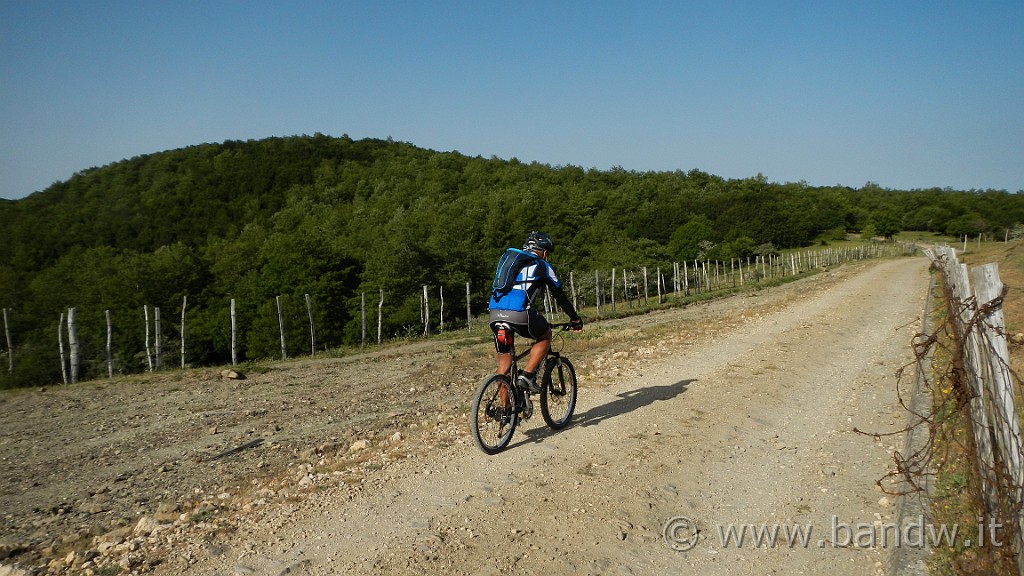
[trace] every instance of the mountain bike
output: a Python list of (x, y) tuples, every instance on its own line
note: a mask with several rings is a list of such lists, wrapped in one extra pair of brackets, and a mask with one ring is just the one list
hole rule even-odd
[[(484, 379), (477, 391), (473, 402), (470, 420), (472, 435), (481, 450), (490, 455), (497, 454), (507, 447), (521, 419), (529, 419), (533, 413), (533, 404), (530, 391), (518, 385), (518, 362), (529, 355), (529, 349), (517, 355), (513, 338), (511, 353), (513, 360), (508, 374), (493, 374)], [(558, 351), (549, 350), (542, 367), (540, 401), (540, 409), (545, 422), (551, 429), (558, 430), (564, 428), (569, 422), (573, 414), (577, 398), (577, 379), (575, 369), (567, 357)], [(569, 324), (560, 325), (562, 331), (569, 330)]]

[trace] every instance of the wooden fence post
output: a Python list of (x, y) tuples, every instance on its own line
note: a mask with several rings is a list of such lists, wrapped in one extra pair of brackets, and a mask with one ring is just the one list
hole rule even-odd
[(155, 346), (155, 369), (159, 371), (162, 367), (162, 336), (160, 312), (160, 308), (155, 306), (154, 307), (154, 328), (155, 336), (154, 334)]
[(649, 305), (648, 284), (648, 277), (647, 268), (645, 265), (643, 268), (644, 292), (644, 302), (645, 306)]
[(153, 360), (150, 345), (150, 327), (148, 305), (144, 304), (143, 310), (144, 312), (145, 338), (144, 342), (145, 346), (146, 359), (149, 371), (153, 372)]
[(662, 304), (662, 278), (660, 270), (660, 266), (656, 268), (656, 280), (657, 300), (658, 304)]
[(623, 292), (624, 301), (630, 309), (633, 307), (633, 302), (630, 298), (629, 288), (628, 281), (628, 271), (624, 267), (623, 272), (623, 278), (624, 294)]
[(471, 295), (470, 284), (468, 281), (466, 284), (466, 303), (467, 325), (467, 332), (471, 334), (472, 332), (472, 326), (471, 303)]
[(112, 328), (111, 313), (108, 308), (105, 312), (106, 325), (107, 329), (106, 334), (106, 356), (108, 372), (108, 378), (113, 378), (112, 347)]
[(423, 294), (422, 298), (423, 306), (422, 305), (424, 328), (423, 336), (429, 336), (430, 330), (429, 305), (428, 286), (424, 285), (423, 288)]
[(577, 297), (577, 294), (574, 281), (574, 272), (570, 270), (569, 276), (573, 307), (578, 310), (579, 308)]
[(71, 383), (74, 384), (78, 382), (79, 370), (79, 344), (77, 336), (76, 313), (76, 309), (73, 307), (68, 310), (68, 328), (70, 363), (70, 367)]
[(315, 356), (316, 344), (314, 320), (313, 319), (311, 297), (309, 293), (304, 294), (310, 326), (311, 348), (311, 356)]
[(439, 319), (439, 332), (442, 333), (444, 332), (444, 306), (443, 285), (439, 285), (439, 296), (440, 300)]
[(181, 356), (180, 363), (181, 368), (184, 369), (186, 365), (186, 354), (185, 349), (186, 341), (186, 331), (185, 316), (187, 304), (187, 295), (184, 295), (181, 311), (180, 333), (181, 337), (180, 348), (180, 352)]
[[(1020, 448), (1024, 443), (1021, 438), (1021, 429), (1014, 401), (1013, 378), (1009, 368), (1009, 358), (1002, 304), (999, 303), (991, 307), (987, 316), (987, 321), (979, 324), (982, 340), (992, 353), (988, 355), (989, 378), (985, 379), (992, 397), (996, 402), (1003, 421), (998, 430), (1002, 439), (999, 446), (1003, 451), (1002, 456), (1011, 478), (1015, 481), (1018, 493), (1024, 494), (1024, 462), (1021, 457)], [(998, 274), (998, 265), (993, 263), (973, 268), (972, 273), (977, 304), (980, 308), (991, 304), (1001, 297), (1003, 285)]]
[(599, 317), (601, 313), (600, 309), (601, 307), (600, 291), (599, 271), (595, 270), (594, 272), (595, 276), (595, 296), (596, 313)]
[(237, 346), (236, 348), (237, 338), (236, 311), (236, 302), (233, 297), (230, 301), (230, 315), (231, 347), (231, 358), (232, 366), (237, 366)]
[(14, 359), (13, 361), (14, 356), (13, 352), (12, 341), (8, 321), (8, 309), (3, 307), (3, 313), (4, 325), (9, 361), (9, 373), (13, 373)]
[(384, 290), (380, 288), (380, 297), (377, 309), (378, 313), (377, 317), (378, 321), (377, 330), (377, 342), (379, 345), (382, 341), (382, 308), (384, 301)]
[(58, 335), (59, 355), (61, 366), (62, 379), (64, 384), (68, 384), (68, 373), (63, 339), (64, 323), (64, 319), (65, 317), (64, 312), (61, 312), (58, 327)]
[[(1003, 286), (998, 274), (998, 264), (993, 263), (971, 269), (978, 309), (988, 306), (987, 321), (978, 324), (979, 338), (987, 347), (987, 376), (984, 380), (988, 389), (998, 423), (995, 430), (1000, 459), (1012, 484), (1012, 489), (1007, 496), (1011, 503), (1018, 504), (1024, 491), (1024, 464), (1022, 460), (1021, 449), (1023, 444), (1020, 423), (1015, 404), (1014, 383), (1009, 367), (1010, 360), (1001, 301)], [(1018, 511), (1016, 521), (1016, 559), (1019, 574), (1024, 574), (1024, 515)]]
[(285, 331), (282, 303), (280, 294), (276, 298), (276, 302), (280, 336), (280, 344), (282, 359), (287, 359), (287, 355)]
[(980, 349), (975, 332), (965, 329), (970, 325), (972, 312), (965, 304), (972, 296), (968, 280), (966, 266), (958, 263), (954, 255), (946, 263), (945, 274), (953, 289), (954, 303), (959, 309), (955, 324), (957, 341), (963, 352), (963, 362), (973, 394), (969, 402), (975, 446), (976, 467), (981, 480), (981, 492), (985, 502), (986, 510), (991, 513), (998, 509), (997, 480), (994, 465), (995, 459), (988, 413), (985, 404), (985, 393), (980, 375)]

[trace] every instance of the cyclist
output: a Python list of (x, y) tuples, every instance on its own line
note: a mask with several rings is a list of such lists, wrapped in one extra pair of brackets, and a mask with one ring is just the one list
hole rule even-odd
[(534, 231), (529, 234), (521, 250), (509, 247), (502, 255), (496, 271), (489, 307), (489, 319), (494, 338), (497, 355), (497, 374), (507, 374), (512, 366), (511, 347), (514, 336), (506, 331), (503, 325), (508, 325), (516, 333), (535, 340), (531, 348), (525, 367), (519, 374), (519, 384), (532, 392), (540, 392), (535, 373), (549, 350), (552, 332), (546, 318), (533, 307), (534, 300), (545, 286), (549, 287), (556, 301), (570, 318), (570, 329), (580, 332), (583, 328), (583, 321), (563, 291), (561, 282), (547, 259), (554, 250), (554, 243), (547, 234)]

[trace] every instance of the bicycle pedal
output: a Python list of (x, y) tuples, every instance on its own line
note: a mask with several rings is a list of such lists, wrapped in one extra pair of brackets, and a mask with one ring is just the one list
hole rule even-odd
[(523, 407), (523, 420), (529, 420), (533, 413), (533, 401), (527, 398)]

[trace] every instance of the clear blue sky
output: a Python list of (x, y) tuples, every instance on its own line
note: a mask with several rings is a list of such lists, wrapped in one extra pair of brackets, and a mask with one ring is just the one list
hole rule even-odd
[(207, 142), (315, 133), (394, 139), (430, 149), (597, 169), (700, 170), (731, 179), (763, 174), (769, 181), (860, 187), (870, 180), (886, 188), (1024, 189), (1024, 1), (815, 1), (517, 2), (379, 1), (345, 2), (0, 0), (0, 198), (19, 198), (71, 177), (77, 171), (140, 155)]

